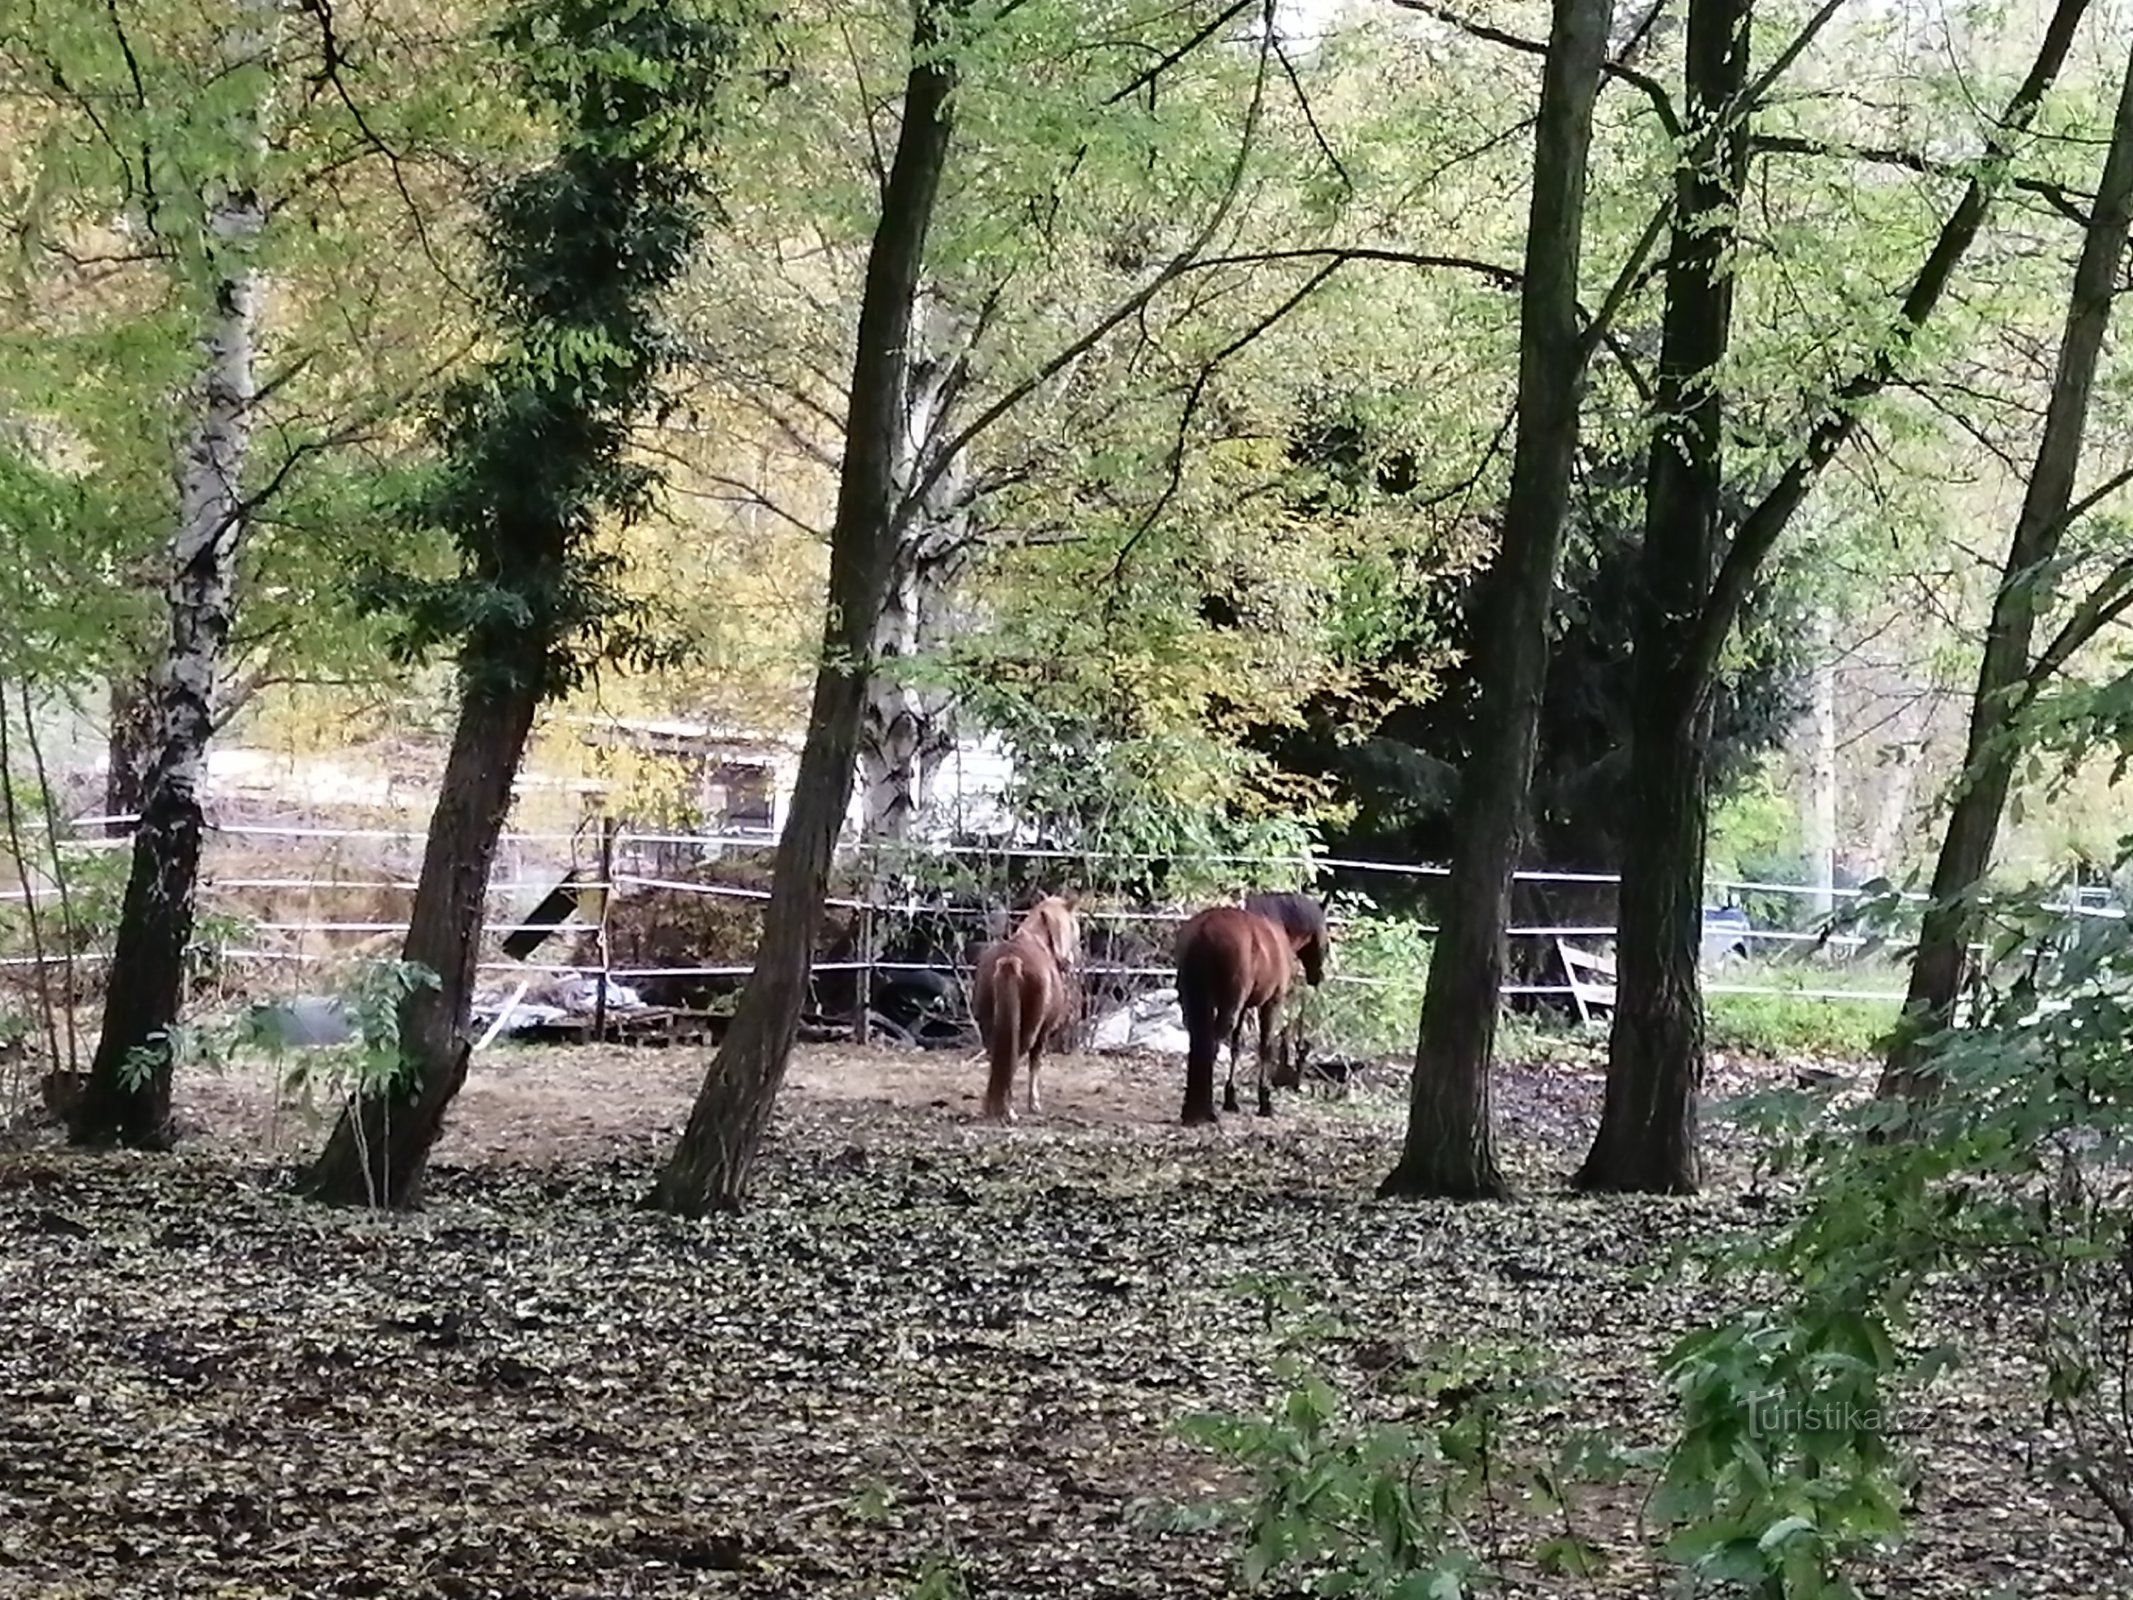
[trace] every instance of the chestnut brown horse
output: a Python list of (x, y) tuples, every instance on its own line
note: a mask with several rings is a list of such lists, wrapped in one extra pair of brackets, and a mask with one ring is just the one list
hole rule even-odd
[(1259, 1025), (1258, 1115), (1273, 1115), (1268, 1073), (1281, 1007), (1300, 967), (1313, 985), (1322, 981), (1328, 940), (1323, 912), (1303, 895), (1257, 896), (1265, 911), (1246, 906), (1217, 906), (1201, 911), (1181, 927), (1176, 944), (1179, 1001), (1189, 1039), (1183, 1119), (1187, 1125), (1215, 1122), (1212, 1070), (1223, 1040), (1229, 1044), (1230, 1062), (1223, 1107), (1231, 1113), (1239, 1109), (1234, 1079), (1245, 1015), (1256, 1012)]
[(983, 1114), (1006, 1124), (1015, 1121), (1010, 1093), (1017, 1064), (1027, 1059), (1027, 1110), (1034, 1116), (1041, 1110), (1038, 1078), (1042, 1054), (1069, 1020), (1068, 976), (1079, 957), (1078, 923), (1066, 898), (1047, 895), (1025, 915), (1008, 938), (987, 944), (977, 958), (972, 1007), (990, 1064)]

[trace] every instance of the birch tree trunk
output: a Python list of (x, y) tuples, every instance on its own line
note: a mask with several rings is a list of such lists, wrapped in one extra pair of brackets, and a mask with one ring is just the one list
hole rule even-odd
[[(204, 824), (201, 800), (217, 690), (235, 612), (238, 559), (249, 513), (242, 486), (253, 421), (259, 286), (252, 255), (265, 218), (261, 198), (247, 177), (234, 176), (208, 202), (207, 227), (212, 267), (193, 422), (177, 462), (178, 516), (167, 591), (170, 637), (153, 683), (154, 755), (147, 766), (97, 1048), (86, 1084), (70, 1120), (73, 1142), (165, 1150), (173, 1141), (171, 1110), (174, 1030), (180, 1018), (186, 950), (193, 931)], [(223, 47), (231, 71), (267, 61), (275, 8), (271, 0), (246, 0)], [(261, 98), (242, 137), (255, 153), (263, 153), (266, 104)]]
[(1904, 831), (1925, 742), (1922, 735), (1900, 740), (1886, 747), (1883, 776), (1864, 855), (1864, 877), (1894, 876), (1898, 866)]
[(1806, 809), (1805, 841), (1814, 916), (1825, 921), (1834, 913), (1838, 837), (1837, 722), (1834, 617), (1825, 609), (1818, 612), (1813, 621), (1814, 659), (1812, 671), (1811, 736), (1809, 771), (1809, 803)]
[[(956, 738), (950, 697), (918, 681), (908, 667), (940, 647), (950, 634), (948, 614), (955, 580), (966, 563), (970, 510), (966, 462), (949, 462), (917, 506), (900, 538), (876, 636), (877, 667), (869, 674), (859, 752), (862, 838), (875, 843), (900, 843), (931, 807), (935, 782)], [(917, 315), (926, 329), (924, 357), (912, 363), (895, 478), (900, 493), (917, 481), (929, 446), (943, 434), (956, 359), (949, 354), (964, 332), (935, 299)]]
[(1502, 538), (1484, 582), (1477, 624), (1482, 715), (1457, 796), (1451, 885), (1428, 970), (1405, 1139), (1399, 1163), (1380, 1185), (1379, 1194), (1498, 1197), (1507, 1191), (1495, 1148), (1489, 1074), (1500, 1001), (1511, 882), (1524, 832), (1547, 660), (1547, 625), (1563, 539), (1577, 441), (1583, 366), (1577, 297), (1592, 116), (1611, 19), (1611, 0), (1556, 0), (1541, 93), (1522, 301), (1518, 429)]
[(2073, 281), (2053, 387), (2034, 468), (2002, 568), (1974, 692), (1963, 768), (1938, 857), (1899, 1028), (1878, 1090), (1885, 1097), (1927, 1098), (1937, 1087), (1937, 1077), (1923, 1064), (1920, 1042), (1951, 1020), (1962, 979), (1965, 953), (1977, 927), (1974, 894), (1988, 869), (2022, 745), (2019, 723), (2028, 703), (2035, 626), (2052, 599), (2051, 571), (2065, 531), (2080, 465), (2091, 398), (2133, 212), (2133, 62), (2129, 62), (2119, 97), (2105, 166)]
[(951, 602), (950, 590), (961, 562), (939, 552), (944, 544), (962, 542), (961, 524), (956, 520), (945, 527), (920, 524), (918, 541), (906, 541), (891, 579), (876, 642), (878, 666), (869, 678), (859, 755), (863, 838), (873, 843), (896, 843), (907, 839), (914, 824), (929, 815), (937, 799), (937, 783), (958, 740), (952, 698), (897, 668), (897, 663), (924, 660), (952, 637), (944, 615)]

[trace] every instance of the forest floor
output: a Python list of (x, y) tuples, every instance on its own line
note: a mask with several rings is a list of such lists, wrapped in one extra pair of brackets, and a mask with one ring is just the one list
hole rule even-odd
[[(684, 1116), (705, 1062), (700, 1052), (546, 1048), (485, 1053), (456, 1111), (420, 1215), (330, 1214), (289, 1199), (282, 1185), (319, 1131), (240, 1078), (195, 1081), (181, 1102), (195, 1135), (178, 1157), (77, 1156), (42, 1138), (0, 1152), (0, 1595), (583, 1596), (605, 1595), (1158, 1597), (1239, 1593), (1238, 1537), (1177, 1516), (1238, 1486), (1174, 1426), (1185, 1413), (1272, 1405), (1276, 1332), (1237, 1281), (1258, 1274), (1295, 1283), (1352, 1330), (1318, 1352), (1337, 1384), (1378, 1394), (1442, 1340), (1531, 1340), (1569, 1383), (1568, 1421), (1658, 1439), (1668, 1411), (1653, 1361), (1723, 1290), (1644, 1271), (1682, 1240), (1767, 1219), (1738, 1134), (1714, 1117), (1712, 1191), (1694, 1201), (1591, 1200), (1562, 1192), (1598, 1112), (1598, 1077), (1577, 1067), (1507, 1068), (1497, 1098), (1519, 1200), (1485, 1208), (1371, 1200), (1398, 1137), (1397, 1082), (1192, 1134), (1175, 1127), (1176, 1063), (1081, 1058), (1048, 1069), (1046, 1115), (1006, 1132), (975, 1121), (979, 1067), (968, 1057), (807, 1048), (797, 1057), (747, 1214), (692, 1224), (634, 1209)], [(2088, 1504), (2034, 1469), (2039, 1425), (2022, 1351), (1988, 1345), (1902, 1431), (1927, 1464), (1911, 1539), (1869, 1586), (1886, 1595), (2090, 1597), (2133, 1589), (2133, 1574)], [(1630, 1504), (1593, 1500), (1577, 1516), (1614, 1565), (1593, 1583), (1510, 1574), (1504, 1593), (1655, 1593)], [(920, 1584), (936, 1557), (957, 1563), (966, 1587)], [(1760, 1074), (1732, 1063), (1713, 1090), (1730, 1094)]]

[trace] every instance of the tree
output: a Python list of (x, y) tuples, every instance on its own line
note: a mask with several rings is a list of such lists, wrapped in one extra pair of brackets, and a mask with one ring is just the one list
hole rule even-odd
[(12, 523), (9, 557), (34, 590), (53, 560), (73, 573), (77, 594), (64, 617), (16, 608), (16, 663), (44, 701), (79, 705), (84, 685), (110, 691), (109, 810), (139, 815), (159, 766), (165, 775), (156, 836), (136, 843), (117, 965), (99, 969), (106, 1015), (105, 1088), (81, 1101), (88, 1139), (162, 1143), (200, 840), (194, 836), (207, 746), (269, 674), (321, 671), (343, 645), (363, 641), (334, 665), (380, 664), (370, 630), (348, 632), (343, 559), (376, 538), (366, 511), (409, 395), (425, 385), (452, 320), (439, 298), (454, 230), (431, 218), (428, 252), (394, 259), (389, 247), (429, 175), (419, 145), (423, 126), (457, 122), (478, 91), (422, 72), (437, 48), (388, 30), (336, 33), (333, 11), (235, 0), (217, 6), (40, 7), (17, 2), (0, 25), (0, 69), (17, 89), (6, 118), (24, 177), (3, 294), (12, 356), (0, 378), (0, 412), (28, 455), (83, 484), (86, 511), (49, 530)]
[[(1696, 0), (1688, 14), (1685, 116), (1688, 128), (1725, 130), (1677, 170), (1653, 440), (1647, 479), (1639, 622), (1633, 657), (1638, 689), (1630, 752), (1633, 827), (1623, 870), (1618, 916), (1617, 1000), (1610, 1042), (1610, 1090), (1599, 1139), (1582, 1181), (1600, 1179), (1618, 1159), (1611, 1140), (1626, 1137), (1672, 1181), (1694, 1188), (1694, 1087), (1671, 1084), (1665, 1075), (1702, 1058), (1701, 1007), (1695, 988), (1699, 946), (1710, 707), (1709, 688), (1681, 671), (1679, 618), (1699, 608), (1716, 546), (1723, 487), (1721, 366), (1732, 336), (1735, 218), (1746, 177), (1750, 0)], [(1681, 1099), (1684, 1115), (1648, 1124), (1614, 1088), (1617, 1079)]]
[(604, 516), (626, 527), (653, 513), (659, 476), (633, 457), (634, 431), (655, 402), (675, 349), (659, 319), (660, 297), (688, 268), (700, 231), (700, 146), (744, 42), (743, 22), (724, 9), (620, 0), (547, 0), (515, 10), (499, 30), (530, 108), (560, 121), (560, 149), (552, 161), (503, 185), (488, 204), (491, 297), (506, 347), (445, 395), (435, 429), (445, 460), (413, 520), (447, 531), (459, 546), (460, 574), (439, 584), (384, 571), (374, 577), (374, 599), (408, 619), (403, 644), (410, 655), (457, 640), (459, 712), (428, 837), (402, 956), (413, 978), (398, 1008), (400, 1071), (390, 1083), (368, 1086), (341, 1117), (303, 1187), (323, 1202), (416, 1204), (429, 1153), (468, 1068), (467, 1026), (492, 861), (532, 723), (541, 705), (581, 684), (603, 658), (657, 659), (648, 616), (617, 588), (618, 558), (599, 544)]
[[(859, 751), (862, 837), (876, 843), (898, 844), (930, 809), (940, 770), (958, 742), (954, 702), (939, 682), (938, 655), (950, 639), (955, 587), (972, 560), (974, 492), (967, 460), (957, 459), (936, 477), (923, 502), (914, 507), (898, 539), (874, 645), (877, 666), (869, 675)], [(923, 475), (926, 453), (938, 440), (963, 377), (960, 359), (951, 354), (959, 320), (922, 294), (915, 335), (917, 346), (907, 386), (896, 481), (911, 485)]]
[[(1539, 728), (1519, 869), (1617, 873), (1631, 817), (1626, 753), (1637, 706), (1631, 647), (1639, 618), (1642, 467), (1592, 449), (1583, 452), (1547, 649)], [(1435, 667), (1426, 694), (1403, 693), (1403, 686), (1453, 646), (1460, 664), (1477, 659), (1482, 635), (1476, 584), (1432, 579), (1394, 586), (1390, 597), (1415, 626), (1368, 656), (1344, 697), (1312, 700), (1300, 727), (1255, 730), (1254, 741), (1289, 771), (1319, 781), (1349, 815), (1325, 824), (1325, 848), (1332, 856), (1434, 862), (1452, 857), (1458, 773), (1476, 746), (1484, 721), (1473, 673), (1458, 667)], [(1729, 795), (1752, 777), (1798, 719), (1806, 680), (1797, 573), (1774, 571), (1744, 607), (1742, 631), (1714, 689), (1709, 761), (1713, 796)], [(1525, 882), (1514, 885), (1511, 916), (1522, 922), (1600, 922), (1612, 917), (1614, 893), (1608, 884)], [(1368, 893), (1382, 906), (1441, 916), (1441, 880), (1418, 878), (1389, 885), (1382, 877), (1334, 870), (1335, 884)], [(1552, 947), (1514, 944), (1508, 969), (1528, 983), (1560, 982)], [(1359, 727), (1349, 703), (1370, 708)]]
[(898, 462), (904, 448), (911, 339), (927, 244), (953, 132), (958, 73), (952, 35), (966, 14), (961, 0), (917, 0), (901, 130), (882, 192), (880, 216), (868, 262), (852, 372), (845, 456), (831, 541), (831, 564), (823, 652), (791, 811), (780, 839), (772, 891), (754, 971), (651, 1200), (658, 1208), (694, 1215), (709, 1209), (737, 1209), (746, 1172), (768, 1120), (797, 1033), (817, 917), (835, 845), (848, 807), (866, 699), (867, 673), (897, 547)]
[(1878, 1091), (1884, 1097), (1924, 1097), (1938, 1080), (1924, 1062), (1921, 1043), (1951, 1021), (1968, 948), (1979, 922), (1974, 892), (1986, 873), (2024, 742), (2023, 717), (2042, 687), (2107, 619), (2107, 607), (2129, 604), (2122, 578), (2115, 600), (2108, 581), (2073, 615), (2039, 660), (2031, 657), (2037, 621), (2049, 608), (2062, 537), (2080, 515), (2074, 496), (2094, 387), (2133, 215), (2133, 63), (2123, 78), (2101, 178), (2076, 265), (2052, 387), (2036, 457), (1995, 592), (1971, 706), (1964, 760), (1944, 833), (1909, 980), (1905, 1009)]
[[(976, 111), (1012, 124), (1027, 120), (1021, 76), (995, 78), (989, 101), (964, 73), (962, 51), (993, 59), (1026, 42), (1016, 31), (1066, 19), (1073, 25), (1064, 55), (1078, 58), (1082, 39), (1079, 12), (1010, 8), (980, 25), (949, 0), (924, 0), (915, 19), (896, 151), (884, 176), (867, 258), (846, 406), (845, 446), (830, 540), (829, 608), (809, 725), (753, 971), (682, 1136), (648, 1199), (651, 1206), (689, 1215), (738, 1209), (791, 1052), (811, 962), (812, 935), (837, 837), (848, 807), (885, 598), (902, 538), (931, 496), (961, 466), (978, 440), (1049, 393), (1202, 262), (1238, 203), (1263, 113), (1272, 51), (1271, 7), (1263, 7), (1241, 139), (1219, 182), (1212, 210), (1135, 287), (1039, 361), (1020, 358), (970, 419), (931, 441), (909, 482), (898, 477), (907, 459), (916, 304), (928, 282), (926, 254), (957, 119)], [(1183, 46), (1160, 53), (1157, 73), (1184, 59), (1245, 8), (1231, 1), (1212, 23), (1198, 24)], [(1068, 78), (1076, 104), (1086, 110), (1087, 74), (1078, 61)], [(1137, 39), (1125, 53), (1134, 61), (1134, 89), (1149, 81)], [(1000, 249), (996, 223), (978, 231), (981, 250)], [(1086, 152), (1072, 141), (1060, 154), (1071, 173)], [(1102, 100), (1097, 116), (1120, 102), (1131, 89)], [(1181, 25), (1173, 11), (1148, 27)], [(1058, 192), (1057, 172), (1037, 192)]]
[(1432, 948), (1402, 1155), (1378, 1193), (1493, 1198), (1508, 1192), (1496, 1158), (1488, 1082), (1503, 971), (1510, 887), (1524, 828), (1547, 662), (1547, 624), (1569, 505), (1587, 342), (1579, 326), (1578, 278), (1584, 229), (1584, 195), (1592, 119), (1612, 16), (1612, 0), (1557, 0), (1541, 89), (1523, 289), (1517, 438), (1500, 542), (1479, 591), (1477, 689), (1484, 714), (1474, 749), (1463, 770), (1454, 817), (1455, 847), (1441, 930)]
[(225, 168), (204, 192), (200, 246), (209, 277), (201, 314), (202, 363), (194, 398), (195, 417), (178, 464), (178, 513), (167, 592), (169, 636), (151, 691), (159, 738), (145, 780), (97, 1048), (69, 1127), (75, 1143), (165, 1148), (170, 1144), (172, 1077), (187, 946), (193, 927), (204, 821), (200, 800), (216, 692), (235, 611), (239, 552), (251, 513), (244, 481), (254, 420), (260, 286), (252, 254), (266, 219), (259, 178), (266, 145), (264, 122), (277, 8), (270, 0), (247, 0), (237, 8), (221, 48), (229, 78), (213, 92), (230, 97), (234, 131)]
[[(1584, 1189), (1690, 1193), (1700, 1181), (1695, 1112), (1704, 1067), (1699, 957), (1707, 771), (1703, 752), (1711, 693), (1724, 647), (1758, 574), (1827, 464), (1854, 435), (1864, 409), (1896, 376), (2005, 183), (2013, 149), (2063, 65), (2087, 0), (2059, 0), (2028, 73), (1993, 129), (1974, 173), (1876, 349), (1828, 398), (1800, 446), (1719, 555), (1715, 527), (1720, 452), (1717, 387), (1730, 302), (1725, 253), (1710, 254), (1710, 240), (1727, 232), (1741, 171), (1682, 171), (1666, 286), (1666, 337), (1675, 354), (1663, 355), (1647, 519), (1648, 618), (1636, 644), (1641, 713), (1630, 747), (1635, 828), (1623, 868), (1616, 1005), (1602, 1123), (1576, 1181)], [(1742, 74), (1715, 16), (1706, 17), (1698, 51), (1698, 10), (1691, 9), (1691, 114), (1725, 120), (1730, 144), (1745, 149), (1751, 95), (1713, 93)], [(1686, 236), (1682, 220), (1715, 207), (1716, 225)], [(1702, 0), (1723, 9), (1725, 23), (1747, 21), (1741, 0)], [(1671, 435), (1688, 454), (1660, 448)], [(1663, 504), (1689, 520), (1661, 516)]]

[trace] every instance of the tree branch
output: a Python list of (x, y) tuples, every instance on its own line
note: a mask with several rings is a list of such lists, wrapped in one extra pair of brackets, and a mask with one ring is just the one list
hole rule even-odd
[[(1964, 164), (1938, 160), (1914, 151), (1882, 146), (1860, 146), (1793, 135), (1754, 135), (1750, 148), (1762, 154), (1789, 154), (1845, 160), (1893, 167), (1924, 175), (1960, 177), (1966, 174)], [(2017, 176), (2010, 179), (2011, 187), (2042, 196), (2056, 211), (2086, 230), (2090, 219), (2077, 200), (2093, 197), (2078, 196), (2064, 186), (2041, 179)]]
[(1188, 435), (1206, 390), (1223, 363), (1242, 351), (1302, 304), (1343, 264), (1338, 260), (1329, 261), (1269, 313), (1213, 354), (1200, 368), (1188, 390), (1169, 455), (1166, 483), (1156, 500), (1121, 547), (1110, 574), (1111, 591), (1114, 597), (1132, 554), (1160, 518), (1181, 487)]
[[(2120, 558), (2090, 589), (2025, 675), (2019, 706), (2026, 707), (2043, 689), (2047, 682), (2062, 670), (2074, 654), (2133, 605), (2133, 553)], [(2118, 471), (2066, 513), (2055, 532), (2063, 532), (2105, 496), (2133, 481), (2133, 466)]]
[[(1548, 52), (1546, 42), (1515, 34), (1464, 16), (1432, 0), (1392, 0), (1396, 6), (1428, 16), (1474, 38), (1527, 54), (1544, 57)], [(1665, 131), (1673, 138), (1680, 138), (1683, 130), (1668, 93), (1657, 79), (1617, 58), (1603, 62), (1602, 73), (1639, 89), (1651, 103)]]
[[(1671, 223), (1674, 199), (1670, 192), (1656, 209), (1597, 312), (1589, 319), (1579, 351), (1580, 371), (1599, 344), (1605, 340), (1646, 401), (1650, 400), (1650, 389), (1640, 381), (1624, 350), (1612, 341), (1610, 328), (1622, 305), (1644, 279), (1652, 254)], [(1757, 109), (1772, 87), (1836, 13), (1845, 0), (1824, 0), (1824, 4), (1746, 89), (1724, 118), (1699, 138), (1693, 161), (1708, 161), (1722, 139)], [(1640, 24), (1628, 47), (1633, 49), (1655, 22), (1661, 8), (1656, 3)]]
[(1354, 182), (1320, 125), (1298, 73), (1287, 51), (1277, 38), (1274, 45), (1275, 53), (1289, 84), (1298, 107), (1317, 146), (1339, 180), (1343, 190), (1349, 198), (1355, 194)]
[(1979, 232), (2012, 159), (2014, 142), (2029, 127), (2043, 98), (2062, 68), (2089, 0), (2059, 0), (2033, 63), (1998, 121), (1965, 192), (1907, 293), (1885, 344), (1862, 369), (1838, 389), (1777, 483), (1741, 524), (1726, 553), (1697, 624), (1694, 648), (1686, 665), (1700, 683), (1710, 684), (1734, 620), (1760, 567), (1827, 464), (1857, 428), (1863, 406), (1889, 385)]
[[(1179, 63), (1239, 16), (1262, 7), (1262, 0), (1235, 0), (1205, 25), (1105, 99), (1103, 105), (1115, 106), (1131, 98)], [(1267, 23), (1270, 35), (1272, 26), (1270, 17)]]
[(1177, 266), (1171, 276), (1235, 266), (1251, 266), (1309, 261), (1329, 262), (1336, 266), (1356, 261), (1468, 272), (1486, 278), (1496, 287), (1516, 291), (1523, 281), (1518, 269), (1474, 258), (1362, 246), (1303, 247), (1205, 257)]
[(1216, 207), (1194, 236), (1142, 286), (1070, 343), (1016, 383), (951, 438), (918, 475), (896, 508), (895, 519), (900, 526), (933, 489), (942, 473), (982, 435), (1056, 375), (1101, 343), (1113, 330), (1142, 311), (1170, 283), (1192, 266), (1227, 221), (1243, 188), (1243, 181), (1256, 140), (1264, 107), (1274, 31), (1274, 0), (1260, 0), (1263, 24), (1254, 85), (1236, 155)]

